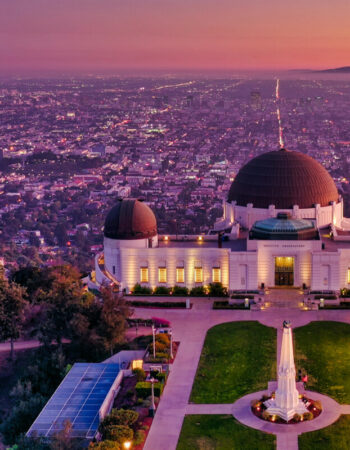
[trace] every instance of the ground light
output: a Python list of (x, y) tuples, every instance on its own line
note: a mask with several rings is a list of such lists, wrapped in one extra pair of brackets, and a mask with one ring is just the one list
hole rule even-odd
[(131, 448), (131, 442), (129, 441), (125, 441), (123, 444), (124, 449), (125, 449), (127, 450)]

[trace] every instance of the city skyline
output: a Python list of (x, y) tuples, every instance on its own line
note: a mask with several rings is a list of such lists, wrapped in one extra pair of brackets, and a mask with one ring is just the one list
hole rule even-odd
[(0, 46), (1, 74), (15, 74), (60, 72), (113, 72), (163, 70), (176, 71), (190, 70), (201, 71), (219, 71), (313, 69), (322, 69), (347, 65), (350, 43), (347, 19), (350, 15), (350, 4), (344, 0), (338, 0), (331, 4), (327, 1), (317, 2), (313, 0), (305, 4), (299, 0), (292, 4), (280, 3), (275, 0), (265, 3), (255, 0), (242, 3), (224, 0), (218, 4), (212, 0), (170, 1), (149, 0), (145, 2), (134, 0), (127, 2), (104, 0), (83, 0), (53, 2), (16, 0), (0, 5)]

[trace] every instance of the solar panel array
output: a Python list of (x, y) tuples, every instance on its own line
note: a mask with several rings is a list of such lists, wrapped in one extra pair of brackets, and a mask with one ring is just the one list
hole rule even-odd
[(69, 420), (72, 425), (72, 437), (90, 438), (94, 437), (99, 425), (99, 411), (117, 376), (120, 370), (119, 364), (87, 363), (75, 363), (32, 425), (27, 434), (28, 436), (36, 434), (36, 435), (49, 436), (63, 429), (65, 421)]

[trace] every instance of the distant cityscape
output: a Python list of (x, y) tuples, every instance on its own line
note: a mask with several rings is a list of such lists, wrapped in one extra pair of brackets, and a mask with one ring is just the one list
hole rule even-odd
[[(86, 79), (0, 81), (0, 214), (2, 226), (0, 232), (1, 253), (7, 268), (16, 268), (29, 263), (55, 265), (63, 261), (72, 263), (85, 273), (93, 268), (93, 256), (102, 249), (102, 229), (107, 210), (120, 198), (132, 197), (144, 200), (156, 214), (159, 233), (188, 234), (210, 232), (216, 219), (222, 215), (222, 203), (239, 169), (252, 158), (262, 153), (279, 148), (279, 125), (276, 113), (276, 80), (239, 79), (125, 78), (93, 77)], [(335, 180), (340, 193), (344, 196), (346, 213), (350, 214), (349, 178), (350, 152), (350, 81), (342, 80), (280, 80), (279, 105), (284, 143), (287, 149), (301, 151), (320, 161)]]

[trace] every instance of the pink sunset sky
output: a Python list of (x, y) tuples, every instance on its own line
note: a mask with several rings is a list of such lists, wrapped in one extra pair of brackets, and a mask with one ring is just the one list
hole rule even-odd
[(62, 71), (147, 70), (258, 70), (308, 68), (325, 68), (350, 65), (350, 0), (344, 0), (122, 0), (0, 0), (0, 73), (43, 71)]

